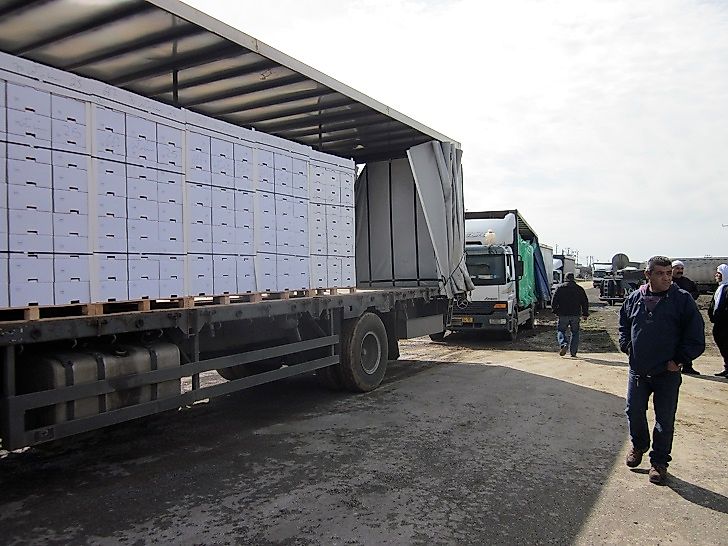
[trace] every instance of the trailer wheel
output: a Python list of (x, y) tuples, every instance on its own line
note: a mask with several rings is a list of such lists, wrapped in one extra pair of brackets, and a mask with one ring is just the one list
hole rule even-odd
[(376, 314), (367, 312), (357, 319), (347, 321), (342, 332), (340, 372), (342, 381), (346, 388), (355, 392), (368, 392), (378, 387), (385, 375), (388, 358), (388, 340), (385, 326), (381, 320)]
[(444, 341), (447, 335), (447, 331), (445, 331), (429, 335), (430, 339), (435, 342), (440, 342)]

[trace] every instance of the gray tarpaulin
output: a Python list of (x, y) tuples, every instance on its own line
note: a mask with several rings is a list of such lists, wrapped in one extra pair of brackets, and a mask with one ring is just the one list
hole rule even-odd
[(444, 295), (449, 297), (474, 289), (464, 263), (464, 232), (461, 161), (461, 151), (451, 144), (433, 141), (409, 149), (408, 159), (368, 163), (358, 177), (356, 188), (356, 264), (358, 285), (367, 287), (439, 285)]

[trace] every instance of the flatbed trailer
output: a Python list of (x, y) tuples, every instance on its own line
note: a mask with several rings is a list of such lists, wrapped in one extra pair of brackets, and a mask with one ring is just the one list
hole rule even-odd
[[(220, 121), (259, 131), (369, 166), (377, 166), (383, 188), (388, 188), (386, 211), (373, 209), (374, 188), (367, 192), (365, 209), (357, 208), (357, 253), (367, 254), (356, 290), (345, 293), (312, 291), (284, 297), (267, 294), (169, 300), (156, 300), (136, 306), (89, 304), (93, 312), (46, 309), (4, 310), (0, 317), (0, 448), (18, 449), (150, 415), (288, 377), (315, 372), (330, 388), (367, 392), (380, 385), (389, 359), (398, 358), (397, 340), (442, 331), (456, 299), (463, 299), (469, 281), (462, 259), (462, 178), (458, 143), (278, 51), (175, 0), (128, 0), (114, 4), (90, 4), (77, 12), (66, 10), (62, 0), (40, 3), (14, 3), (4, 8), (0, 23), (0, 52), (63, 70), (62, 84), (72, 87), (77, 78), (91, 78), (118, 88), (119, 100), (135, 101), (135, 94)], [(417, 247), (416, 276), (399, 270), (408, 260), (399, 249)], [(391, 240), (359, 239), (387, 221)], [(394, 226), (406, 214), (411, 215), (413, 229), (405, 232)], [(373, 276), (371, 266), (383, 263), (390, 277)], [(155, 28), (153, 36), (137, 36), (146, 27)], [(391, 199), (393, 190), (404, 191), (405, 198)], [(442, 179), (445, 164), (451, 177)], [(63, 13), (62, 21), (48, 16)], [(220, 382), (202, 381), (210, 375)]]
[[(440, 297), (438, 288), (422, 287), (380, 290), (362, 290), (351, 294), (318, 296), (260, 302), (202, 305), (187, 309), (166, 309), (85, 317), (56, 318), (0, 323), (0, 336), (2, 380), (2, 436), (4, 449), (16, 449), (193, 404), (198, 401), (219, 396), (284, 378), (316, 371), (331, 388), (368, 391), (379, 385), (386, 371), (387, 360), (398, 358), (397, 339), (427, 334), (441, 325), (449, 300)], [(181, 357), (179, 366), (148, 371), (29, 393), (16, 392), (19, 367), (42, 354), (102, 354), (115, 348), (144, 347), (153, 341), (171, 343), (179, 348)], [(36, 427), (28, 426), (33, 411), (118, 392), (138, 393), (143, 386), (191, 378), (191, 390), (83, 417)], [(201, 386), (200, 375), (219, 370), (234, 379), (211, 386)]]

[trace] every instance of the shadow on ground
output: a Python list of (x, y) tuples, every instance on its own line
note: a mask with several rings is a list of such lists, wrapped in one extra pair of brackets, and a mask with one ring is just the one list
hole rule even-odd
[[(1, 513), (4, 541), (129, 543), (154, 541), (178, 543), (455, 543), (460, 544), (573, 543), (597, 499), (624, 442), (623, 400), (613, 395), (514, 369), (489, 365), (401, 361), (392, 363), (385, 383), (373, 393), (357, 395), (327, 392), (311, 376), (268, 385), (175, 412), (115, 427), (43, 449), (35, 448), (0, 459)], [(726, 503), (685, 485), (677, 491), (723, 507)]]

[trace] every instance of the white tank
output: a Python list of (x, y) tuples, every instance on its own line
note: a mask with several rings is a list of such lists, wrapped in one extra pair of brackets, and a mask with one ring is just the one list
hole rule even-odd
[(502, 219), (469, 219), (465, 220), (465, 234), (466, 244), (479, 244), (487, 246), (500, 245), (510, 245), (514, 243), (514, 235), (516, 224), (516, 218), (513, 213), (509, 213)]

